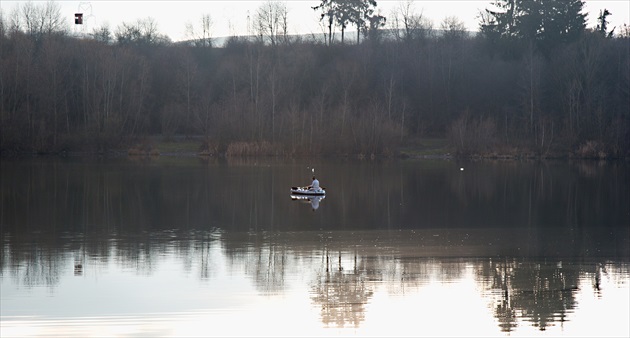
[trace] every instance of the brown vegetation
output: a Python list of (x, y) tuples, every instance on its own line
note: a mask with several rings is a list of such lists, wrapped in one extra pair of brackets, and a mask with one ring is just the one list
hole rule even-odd
[(263, 142), (235, 142), (229, 144), (225, 153), (225, 156), (229, 157), (246, 156), (277, 156), (285, 154), (281, 146), (277, 145), (273, 145), (270, 143), (265, 141)]
[(129, 156), (159, 156), (160, 154), (159, 150), (155, 147), (153, 143), (148, 141), (144, 141), (140, 143), (133, 146), (129, 148), (127, 152)]

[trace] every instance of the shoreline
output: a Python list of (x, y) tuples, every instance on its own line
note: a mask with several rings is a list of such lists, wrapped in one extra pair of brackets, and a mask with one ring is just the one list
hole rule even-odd
[(210, 145), (199, 138), (181, 139), (163, 139), (159, 137), (154, 137), (134, 144), (126, 148), (115, 148), (103, 150), (67, 150), (43, 153), (34, 152), (0, 151), (0, 158), (37, 157), (95, 157), (118, 158), (122, 157), (137, 158), (169, 157), (204, 158), (283, 158), (288, 159), (311, 158), (339, 158), (371, 161), (376, 160), (498, 160), (512, 161), (533, 160), (579, 160), (602, 161), (630, 161), (630, 156), (614, 157), (600, 153), (556, 152), (543, 155), (527, 150), (519, 152), (515, 147), (503, 152), (489, 151), (484, 154), (459, 154), (449, 143), (447, 139), (441, 138), (411, 139), (406, 145), (385, 154), (343, 153), (315, 154), (306, 154), (298, 153), (288, 154), (281, 148), (265, 144), (261, 146), (256, 143), (235, 142), (219, 150), (219, 145)]

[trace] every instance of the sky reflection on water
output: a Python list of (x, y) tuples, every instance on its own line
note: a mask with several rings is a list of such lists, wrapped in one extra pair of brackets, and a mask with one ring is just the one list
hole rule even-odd
[[(413, 235), (370, 231), (346, 233), (225, 234), (220, 236), (196, 234), (194, 239), (180, 239), (169, 236), (154, 236), (145, 254), (130, 255), (125, 243), (113, 240), (105, 255), (83, 256), (83, 247), (68, 251), (51, 248), (39, 250), (27, 259), (15, 257), (28, 253), (4, 243), (2, 271), (2, 321), (0, 327), (2, 337), (21, 336), (332, 336), (340, 335), (379, 336), (575, 336), (627, 336), (630, 303), (628, 261), (591, 260), (474, 257), (439, 257), (423, 256), (422, 249), (409, 247), (409, 242), (397, 240)], [(373, 244), (368, 239), (375, 238), (393, 245)], [(328, 238), (328, 244), (320, 245), (322, 238)], [(81, 240), (67, 235), (69, 242)], [(82, 265), (77, 272), (77, 260)], [(434, 244), (452, 246), (444, 242)]]

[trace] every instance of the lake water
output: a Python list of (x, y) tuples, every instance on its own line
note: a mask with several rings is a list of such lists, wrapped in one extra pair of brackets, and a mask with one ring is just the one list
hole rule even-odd
[[(202, 159), (189, 157), (165, 157), (150, 159), (43, 158), (2, 160), (0, 185), (2, 248), (0, 259), (0, 337), (47, 336), (521, 336), (630, 336), (630, 165), (618, 162), (406, 160), (402, 161)], [(328, 194), (320, 200), (292, 199), (289, 187), (309, 184), (313, 170)]]

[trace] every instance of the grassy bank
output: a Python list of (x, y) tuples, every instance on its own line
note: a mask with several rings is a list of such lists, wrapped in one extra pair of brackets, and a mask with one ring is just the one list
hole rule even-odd
[[(267, 142), (260, 143), (250, 142), (235, 142), (222, 146), (214, 144), (210, 144), (202, 139), (173, 139), (153, 138), (138, 143), (131, 146), (126, 152), (130, 156), (150, 156), (154, 155), (171, 156), (216, 156), (220, 157), (257, 156), (283, 156), (294, 157), (291, 154), (283, 150), (281, 146), (275, 146)], [(375, 157), (425, 158), (446, 158), (451, 157), (454, 152), (447, 139), (435, 138), (427, 138), (414, 140), (390, 155), (381, 155)], [(346, 156), (361, 158), (360, 154), (347, 154)]]
[(446, 157), (452, 157), (455, 152), (455, 150), (449, 143), (447, 139), (443, 138), (425, 138), (421, 139), (417, 139), (400, 148), (399, 151), (400, 156), (404, 158), (423, 158)]

